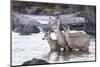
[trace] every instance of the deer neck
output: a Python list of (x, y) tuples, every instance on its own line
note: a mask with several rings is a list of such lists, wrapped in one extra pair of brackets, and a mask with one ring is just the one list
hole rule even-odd
[(68, 42), (69, 42), (71, 37), (70, 35), (71, 34), (67, 32), (67, 34), (65, 31), (64, 35), (65, 35)]
[(47, 40), (49, 45), (50, 45), (51, 48), (54, 44), (54, 39), (53, 41), (51, 37), (50, 39)]
[(46, 41), (51, 42), (52, 40), (52, 38), (50, 38)]

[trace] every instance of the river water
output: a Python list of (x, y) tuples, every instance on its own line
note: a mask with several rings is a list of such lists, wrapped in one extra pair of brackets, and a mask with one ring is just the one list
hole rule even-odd
[[(42, 40), (43, 34), (42, 32), (38, 33), (39, 34), (34, 34), (34, 33), (30, 35), (19, 35), (19, 33), (12, 32), (12, 65), (20, 65), (24, 62), (32, 59), (35, 58), (43, 59), (51, 63), (58, 63), (69, 62), (88, 61), (94, 61), (95, 59), (95, 47), (96, 49), (95, 44), (95, 37), (93, 36), (91, 36), (91, 44), (89, 48), (89, 51), (88, 52), (84, 52), (80, 51), (82, 52), (78, 51), (80, 52), (76, 51), (70, 52), (65, 52), (61, 51), (61, 52), (54, 51), (50, 51), (50, 48), (48, 42), (46, 40)], [(55, 36), (52, 32), (52, 38), (55, 39), (57, 38)]]

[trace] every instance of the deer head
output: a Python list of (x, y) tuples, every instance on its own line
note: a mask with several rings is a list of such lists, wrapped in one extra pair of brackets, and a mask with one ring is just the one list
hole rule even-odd
[(50, 34), (51, 36), (51, 32), (47, 32), (45, 31), (43, 32), (44, 34), (44, 38), (43, 36), (42, 40), (49, 40), (51, 38)]
[(52, 27), (54, 31), (56, 31), (60, 30), (59, 27), (60, 27), (61, 19), (56, 20), (58, 19), (53, 20), (50, 16), (49, 18), (49, 23), (51, 27)]
[(65, 38), (66, 36), (66, 41), (68, 41), (68, 39), (70, 35), (69, 36), (70, 32), (70, 27), (68, 25), (67, 28), (63, 26), (64, 32)]
[(70, 26), (68, 24), (67, 27), (63, 26), (63, 28), (65, 32), (69, 32), (70, 30)]

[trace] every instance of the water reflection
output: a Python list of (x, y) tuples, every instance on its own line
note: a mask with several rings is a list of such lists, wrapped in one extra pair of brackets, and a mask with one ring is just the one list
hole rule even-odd
[(84, 57), (85, 57), (89, 55), (90, 54), (92, 54), (88, 51), (74, 51), (70, 52), (62, 51), (50, 51), (44, 58), (48, 61), (52, 63), (54, 63), (64, 61), (70, 61), (70, 59), (76, 58), (79, 57), (77, 58)]

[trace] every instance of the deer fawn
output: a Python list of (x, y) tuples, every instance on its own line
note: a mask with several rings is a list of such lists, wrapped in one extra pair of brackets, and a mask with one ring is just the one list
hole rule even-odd
[(60, 30), (59, 28), (60, 24), (60, 18), (57, 22), (57, 20), (53, 20), (50, 16), (49, 21), (49, 23), (53, 29), (55, 34), (56, 34), (57, 39), (59, 46), (62, 46), (60, 47), (64, 48), (64, 52), (66, 50), (70, 50), (72, 49), (68, 47), (68, 42), (67, 44), (66, 39), (64, 35)]
[(58, 44), (57, 40), (53, 40), (51, 37), (51, 32), (44, 32), (44, 37), (41, 39), (46, 40), (47, 40), (49, 45), (50, 45), (51, 51), (56, 51), (60, 50), (60, 48)]
[(69, 28), (63, 27), (64, 29), (64, 34), (66, 38), (67, 43), (68, 41), (68, 46), (73, 49), (78, 49), (83, 51), (84, 50), (88, 50), (90, 43), (90, 39), (88, 35), (84, 32), (79, 31), (72, 33), (71, 32), (69, 26), (67, 27)]

